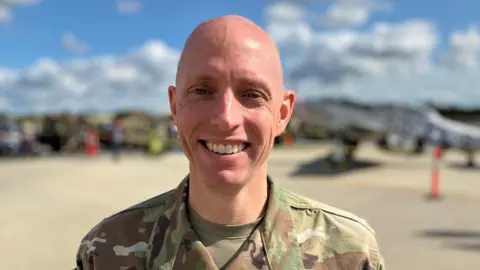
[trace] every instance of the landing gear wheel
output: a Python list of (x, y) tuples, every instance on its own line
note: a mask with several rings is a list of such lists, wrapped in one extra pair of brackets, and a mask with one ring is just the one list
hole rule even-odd
[(468, 153), (467, 156), (467, 160), (466, 167), (469, 168), (476, 168), (476, 164), (474, 160), (474, 154), (472, 153)]
[(356, 150), (358, 143), (356, 142), (347, 142), (340, 140), (335, 140), (333, 144), (332, 150), (327, 159), (328, 164), (333, 167), (337, 169), (346, 169), (352, 163), (354, 151)]

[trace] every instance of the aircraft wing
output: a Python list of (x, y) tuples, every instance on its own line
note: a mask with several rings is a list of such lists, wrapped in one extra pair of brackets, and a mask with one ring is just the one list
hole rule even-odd
[(434, 142), (440, 140), (449, 148), (449, 147), (470, 151), (480, 149), (480, 127), (478, 127), (457, 121), (445, 118), (436, 114), (435, 116), (430, 117), (431, 125), (428, 135), (429, 140)]
[(380, 134), (385, 132), (385, 119), (374, 112), (365, 108), (351, 104), (344, 104), (327, 100), (322, 100), (318, 101), (312, 100), (301, 102), (294, 107), (294, 116), (298, 119), (305, 125), (323, 130), (333, 136), (338, 136), (346, 138), (356, 141), (363, 140), (376, 134)]

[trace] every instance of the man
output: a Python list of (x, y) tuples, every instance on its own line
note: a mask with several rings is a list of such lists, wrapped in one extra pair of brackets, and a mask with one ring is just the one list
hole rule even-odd
[(171, 110), (182, 148), (190, 163), (190, 172), (177, 188), (125, 210), (102, 221), (87, 234), (81, 243), (77, 256), (77, 269), (198, 269), (384, 269), (373, 231), (364, 221), (353, 215), (280, 188), (267, 175), (267, 158), (273, 146), (274, 138), (283, 132), (290, 118), (295, 97), (293, 91), (284, 91), (279, 53), (270, 38), (255, 24), (240, 16), (225, 16), (202, 23), (190, 35), (184, 47), (177, 71), (176, 85), (168, 88)]
[(121, 150), (123, 143), (123, 133), (122, 124), (121, 120), (115, 120), (114, 125), (113, 124), (111, 133), (112, 137), (112, 141), (111, 139), (112, 145), (112, 156), (114, 161), (119, 161), (122, 148)]

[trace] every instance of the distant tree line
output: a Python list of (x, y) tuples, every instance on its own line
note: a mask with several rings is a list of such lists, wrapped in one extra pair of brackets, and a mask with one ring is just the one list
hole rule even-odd
[[(456, 119), (480, 119), (480, 106), (477, 108), (471, 108), (467, 109), (454, 106), (442, 106), (436, 105), (432, 103), (427, 103), (429, 107), (436, 109), (440, 114), (446, 117)], [(162, 121), (168, 121), (171, 115), (153, 115), (149, 113), (138, 110), (120, 110), (111, 114), (114, 116), (112, 120), (122, 119), (128, 116), (135, 115), (139, 116), (142, 118), (151, 118)], [(351, 99), (339, 99), (333, 98), (332, 100), (360, 108), (369, 109), (373, 107), (372, 104), (356, 102)], [(12, 117), (18, 120), (28, 119), (41, 117), (45, 117), (47, 115), (37, 115), (33, 114), (28, 116)], [(6, 113), (0, 111), (0, 122), (4, 122), (12, 118)], [(52, 113), (51, 117), (55, 118), (59, 117), (63, 117), (74, 116), (69, 113), (57, 113), (59, 114)], [(87, 113), (82, 115), (75, 115), (82, 118), (87, 116)], [(387, 106), (389, 104), (381, 104)]]

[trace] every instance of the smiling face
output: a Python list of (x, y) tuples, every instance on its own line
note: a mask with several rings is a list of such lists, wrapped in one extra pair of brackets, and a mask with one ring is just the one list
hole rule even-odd
[(172, 115), (176, 124), (181, 145), (190, 162), (190, 172), (192, 176), (210, 185), (229, 184), (244, 185), (257, 174), (266, 174), (266, 160), (272, 148), (274, 137), (282, 133), (291, 116), (294, 94), (283, 90), (283, 82), (279, 56), (276, 49), (266, 35), (253, 25), (237, 18), (232, 22), (227, 19), (223, 21), (208, 22), (198, 27), (188, 40), (181, 58), (177, 75), (177, 86), (168, 88)]

